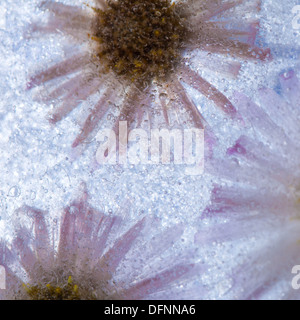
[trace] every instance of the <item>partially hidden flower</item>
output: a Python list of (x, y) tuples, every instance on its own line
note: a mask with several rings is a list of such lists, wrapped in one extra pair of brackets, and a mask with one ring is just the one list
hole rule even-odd
[(228, 151), (225, 158), (216, 160), (210, 169), (220, 180), (213, 190), (211, 203), (202, 216), (204, 220), (212, 222), (207, 227), (198, 232), (196, 239), (196, 243), (209, 243), (228, 244), (231, 253), (223, 261), (225, 277), (230, 281), (230, 285), (222, 298), (247, 299), (299, 299), (300, 295), (297, 290), (297, 268), (300, 264), (300, 144), (299, 136), (300, 130), (299, 124), (300, 114), (300, 82), (295, 72), (291, 70), (282, 74), (279, 79), (280, 83), (276, 91), (268, 88), (263, 88), (259, 91), (258, 98), (259, 102), (255, 102), (243, 94), (237, 93), (234, 99), (245, 125), (245, 132)]
[(73, 143), (73, 147), (82, 146), (94, 138), (104, 117), (111, 119), (114, 131), (118, 133), (120, 120), (127, 121), (129, 127), (140, 127), (145, 121), (152, 126), (158, 114), (162, 114), (164, 125), (170, 126), (188, 124), (201, 128), (208, 127), (204, 118), (191, 98), (186, 92), (185, 85), (195, 89), (211, 100), (222, 110), (230, 116), (234, 116), (236, 111), (233, 105), (223, 93), (203, 78), (191, 67), (191, 53), (195, 51), (204, 53), (199, 59), (203, 67), (237, 77), (241, 66), (240, 62), (227, 59), (233, 56), (243, 60), (267, 60), (271, 58), (270, 50), (257, 47), (255, 43), (259, 25), (257, 19), (244, 18), (246, 13), (260, 10), (260, 1), (187, 0), (183, 1), (157, 0), (125, 0), (115, 1), (95, 0), (93, 6), (80, 7), (52, 1), (43, 1), (41, 6), (50, 13), (49, 21), (45, 24), (33, 22), (29, 33), (44, 36), (49, 33), (64, 33), (74, 45), (66, 53), (66, 59), (35, 74), (28, 83), (28, 89), (35, 87), (43, 87), (40, 96), (45, 103), (56, 105), (50, 117), (51, 123), (57, 123), (90, 97), (99, 94), (99, 99), (83, 118), (80, 132)]
[(180, 224), (162, 228), (158, 220), (153, 217), (143, 218), (134, 223), (129, 222), (125, 212), (120, 215), (105, 215), (89, 205), (87, 201), (87, 193), (85, 189), (80, 196), (64, 209), (60, 225), (50, 222), (47, 212), (33, 208), (24, 206), (18, 212), (20, 218), (23, 222), (16, 230), (11, 243), (0, 242), (0, 264), (6, 273), (6, 290), (0, 290), (0, 299), (59, 300), (84, 300), (95, 299), (99, 300), (128, 299), (164, 299), (194, 298), (202, 292), (203, 288), (194, 284), (194, 280), (201, 269), (191, 250), (189, 252), (180, 249), (184, 229)]

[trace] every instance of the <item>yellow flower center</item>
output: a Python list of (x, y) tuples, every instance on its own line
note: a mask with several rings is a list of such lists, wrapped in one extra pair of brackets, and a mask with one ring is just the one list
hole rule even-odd
[(68, 280), (61, 286), (54, 285), (50, 284), (42, 285), (35, 285), (31, 286), (29, 285), (23, 284), (24, 289), (25, 289), (28, 296), (31, 300), (80, 300), (81, 298), (80, 291), (78, 285), (74, 284), (71, 276), (69, 276)]
[(135, 81), (146, 82), (155, 78), (165, 78), (176, 66), (180, 57), (180, 51), (183, 42), (187, 36), (187, 29), (185, 20), (180, 12), (182, 7), (173, 3), (169, 0), (124, 0), (120, 1), (107, 1), (108, 4), (105, 10), (95, 10), (97, 17), (97, 22), (94, 28), (94, 34), (90, 37), (98, 42), (98, 50), (97, 55), (107, 66), (119, 75), (125, 76), (131, 80)]

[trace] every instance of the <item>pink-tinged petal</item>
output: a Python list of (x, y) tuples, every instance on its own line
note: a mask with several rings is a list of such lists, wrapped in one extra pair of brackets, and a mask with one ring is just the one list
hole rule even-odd
[(136, 118), (136, 111), (146, 102), (144, 101), (148, 99), (148, 97), (145, 91), (139, 90), (134, 84), (129, 90), (127, 94), (120, 113), (119, 117), (118, 117), (114, 127), (114, 131), (118, 137), (119, 131), (119, 121), (127, 121), (127, 127), (132, 129), (132, 125)]
[(197, 64), (199, 63), (201, 67), (206, 69), (210, 71), (213, 71), (217, 73), (221, 73), (231, 77), (236, 78), (239, 74), (241, 68), (241, 64), (240, 62), (232, 61), (228, 61), (221, 59), (217, 56), (214, 56), (209, 53), (205, 52), (197, 52)]
[(134, 242), (140, 234), (140, 233), (144, 226), (145, 220), (146, 219), (142, 219), (131, 228), (122, 236), (115, 241), (113, 247), (106, 253), (102, 257), (99, 263), (96, 267), (95, 272), (100, 273), (100, 277), (104, 280), (110, 279), (120, 263), (123, 259), (127, 253), (132, 247)]
[(60, 229), (61, 231), (58, 252), (59, 261), (64, 262), (73, 261), (73, 265), (80, 270), (89, 261), (90, 266), (92, 269), (102, 255), (105, 248), (108, 237), (111, 233), (112, 227), (117, 225), (118, 217), (106, 217), (100, 212), (90, 207), (88, 203), (88, 196), (85, 184), (83, 186), (83, 191), (77, 200), (73, 201), (69, 207), (65, 209), (62, 224)]
[[(20, 281), (20, 280), (12, 269), (12, 268), (17, 261), (17, 258), (6, 245), (4, 242), (0, 241), (0, 265), (1, 269), (3, 267), (5, 271), (5, 278), (0, 280), (4, 280), (4, 283), (1, 283), (0, 290), (0, 300), (9, 299), (15, 299), (15, 294), (17, 294), (17, 290), (19, 289)], [(4, 285), (5, 289), (3, 289), (2, 285)]]
[(84, 16), (88, 17), (87, 13), (81, 8), (77, 6), (71, 5), (66, 5), (62, 3), (52, 1), (47, 0), (49, 1), (43, 1), (40, 6), (41, 8), (46, 9), (58, 16), (64, 17), (65, 18), (66, 17), (70, 19), (76, 19), (82, 17), (80, 16)]
[[(253, 216), (244, 210), (245, 208), (234, 208), (235, 211), (231, 212), (231, 207), (226, 213), (226, 222), (218, 223), (216, 218), (214, 224), (209, 226), (202, 225), (200, 229), (195, 236), (195, 243), (200, 246), (205, 245), (209, 246), (213, 243), (221, 243), (235, 241), (237, 242), (254, 237), (258, 234), (262, 234), (267, 231), (272, 231), (278, 225), (279, 221), (273, 215), (272, 217), (268, 216), (266, 212), (258, 217), (257, 216)], [(214, 218), (212, 215), (210, 219)]]
[(213, 146), (215, 145), (216, 141), (215, 135), (210, 127), (196, 106), (190, 99), (187, 95), (185, 89), (179, 81), (175, 77), (169, 85), (170, 89), (177, 95), (177, 99), (178, 101), (186, 111), (187, 114), (192, 118), (192, 122), (197, 128), (201, 129), (205, 129), (205, 142), (206, 140), (205, 149), (206, 147), (205, 153), (206, 157), (211, 157), (212, 153)]
[(235, 40), (240, 42), (249, 44), (251, 47), (255, 47), (254, 46), (259, 28), (259, 22), (257, 21), (252, 22), (247, 25), (248, 24), (243, 24), (237, 27), (233, 28), (234, 27), (228, 28), (227, 27), (228, 22), (222, 22), (217, 21), (219, 22), (211, 22), (207, 23), (212, 32), (220, 37), (230, 39), (235, 39)]
[(290, 200), (286, 198), (284, 192), (278, 191), (267, 191), (258, 193), (257, 190), (253, 190), (253, 188), (239, 186), (237, 187), (222, 187), (216, 186), (212, 191), (211, 205), (208, 206), (201, 216), (202, 219), (209, 217), (218, 216), (227, 217), (225, 218), (248, 215), (252, 213), (263, 212), (280, 216), (285, 209), (290, 209), (293, 213), (294, 204), (290, 202)]
[(182, 66), (181, 70), (181, 74), (183, 81), (200, 92), (215, 103), (222, 111), (228, 114), (232, 117), (236, 115), (236, 110), (232, 103), (221, 92), (195, 72), (186, 66)]
[(244, 120), (250, 122), (251, 126), (252, 126), (265, 137), (267, 138), (267, 142), (277, 141), (281, 141), (283, 142), (277, 147), (282, 148), (283, 152), (289, 152), (290, 148), (294, 148), (294, 144), (281, 128), (281, 127), (274, 123), (264, 110), (265, 109), (261, 108), (248, 97), (240, 93), (235, 93), (233, 100), (238, 109), (239, 112)]
[(268, 291), (271, 285), (279, 279), (283, 279), (288, 285), (290, 290), (292, 276), (291, 271), (293, 266), (298, 264), (299, 250), (296, 240), (298, 236), (299, 228), (299, 224), (281, 223), (281, 225), (276, 228), (276, 233), (269, 236), (271, 241), (268, 245), (264, 245), (259, 248), (255, 247), (246, 259), (246, 261), (232, 270), (232, 276), (234, 281), (232, 289), (232, 294), (234, 294), (240, 299), (252, 299), (262, 295), (263, 293)]
[(119, 217), (109, 217), (102, 215), (99, 221), (98, 225), (96, 229), (96, 233), (93, 239), (94, 245), (95, 243), (93, 254), (93, 259), (91, 260), (98, 261), (99, 261), (99, 257), (103, 257), (102, 256), (106, 247), (108, 238), (111, 232), (113, 227), (117, 225), (119, 221)]
[[(119, 137), (120, 144), (118, 145), (119, 151), (122, 147), (121, 144), (126, 145), (125, 138), (128, 142), (128, 135), (130, 131), (133, 127), (133, 123), (137, 120), (139, 126), (142, 119), (141, 109), (143, 109), (143, 105), (150, 103), (149, 96), (135, 86), (132, 86), (129, 90), (122, 104), (121, 110), (119, 115), (116, 119), (112, 128), (112, 130), (117, 138), (119, 135), (119, 131), (120, 121), (126, 121), (127, 129), (127, 137)], [(104, 116), (108, 110), (110, 106), (109, 97), (114, 101), (113, 93), (117, 93), (109, 88), (106, 97), (104, 96), (95, 107), (92, 112), (88, 117), (81, 132), (78, 136), (73, 143), (72, 147), (74, 148), (78, 147), (84, 143), (88, 137), (94, 134), (97, 127), (98, 127), (99, 121), (96, 120)]]
[(48, 83), (45, 89), (41, 89), (38, 94), (38, 99), (41, 101), (48, 103), (48, 104), (53, 102), (53, 100), (61, 99), (62, 102), (66, 96), (69, 92), (74, 90), (78, 88), (88, 81), (88, 80), (85, 76), (81, 74), (81, 73), (58, 85), (56, 84), (52, 84), (52, 85)]
[(103, 94), (103, 95), (99, 101), (92, 110), (85, 122), (82, 129), (80, 133), (76, 138), (72, 145), (73, 148), (75, 148), (84, 143), (85, 143), (96, 135), (96, 130), (99, 125), (100, 120), (101, 120), (109, 109), (110, 105), (110, 100), (115, 92), (113, 89), (107, 89)]
[(0, 241), (0, 266), (2, 266), (5, 268), (6, 274), (10, 268), (10, 267), (14, 265), (17, 261), (18, 258), (13, 251), (8, 248), (6, 243), (4, 241)]
[(34, 245), (34, 250), (40, 263), (43, 264), (48, 265), (53, 262), (54, 254), (53, 249), (50, 243), (50, 236), (48, 228), (45, 220), (45, 216), (46, 212), (27, 206), (23, 208), (33, 217), (34, 221), (34, 230), (35, 234)]
[(86, 207), (88, 203), (81, 203), (83, 206), (83, 208), (80, 208), (79, 214), (77, 214), (76, 225), (76, 239), (78, 242), (78, 247), (85, 247), (86, 243), (90, 243), (93, 235), (93, 231), (95, 226), (95, 217), (98, 213), (97, 211), (89, 207)]
[(266, 111), (270, 116), (280, 127), (284, 128), (285, 132), (289, 135), (289, 130), (293, 128), (293, 124), (295, 119), (291, 113), (292, 112), (287, 112), (285, 111), (290, 109), (288, 105), (284, 99), (282, 97), (272, 90), (268, 88), (264, 88), (259, 90), (260, 99), (259, 99), (262, 104), (267, 106), (268, 105), (272, 106), (272, 108), (266, 108)]
[(107, 5), (106, 0), (95, 0), (96, 4), (103, 10), (107, 8)]
[(293, 110), (294, 109), (299, 109), (300, 101), (300, 89), (299, 91), (300, 86), (300, 82), (295, 73), (292, 69), (280, 76), (280, 81), (283, 92), (286, 98), (287, 99), (291, 102)]
[(80, 270), (85, 270), (88, 262), (89, 265), (91, 269), (94, 264), (93, 259), (95, 252), (96, 245), (93, 241), (94, 234), (96, 223), (96, 219), (103, 214), (94, 209), (86, 206), (82, 212), (81, 217), (77, 217), (76, 224), (75, 239), (74, 241), (77, 245), (77, 255), (75, 264), (75, 269)]
[(81, 242), (85, 247), (86, 243), (91, 243), (95, 234), (97, 226), (99, 222), (99, 216), (102, 220), (103, 214), (92, 207), (88, 204), (88, 194), (86, 189), (86, 185), (84, 183), (83, 187), (84, 189), (78, 201), (73, 202), (71, 206), (76, 207), (76, 241), (78, 242), (78, 246), (81, 246)]
[(233, 41), (230, 45), (229, 43), (231, 53), (233, 54), (244, 58), (254, 59), (264, 61), (272, 61), (273, 57), (271, 53), (271, 49), (269, 48), (252, 47), (251, 45), (240, 43), (236, 43)]
[(142, 254), (144, 255), (145, 259), (154, 260), (154, 258), (161, 255), (177, 241), (181, 238), (184, 232), (184, 226), (180, 224), (175, 225), (171, 227), (165, 229), (157, 234), (153, 230), (152, 228), (159, 228), (158, 224), (151, 224), (146, 228), (148, 232), (153, 235), (150, 240), (146, 239), (145, 245), (141, 246)]
[(66, 33), (72, 36), (76, 39), (80, 39), (83, 41), (87, 39), (87, 35), (90, 31), (91, 25), (93, 21), (93, 16), (89, 14), (85, 11), (79, 7), (66, 5), (52, 1), (44, 1), (41, 6), (41, 8), (50, 12), (50, 16), (47, 24), (43, 25), (39, 23), (32, 23), (29, 29), (25, 32), (25, 36), (32, 37), (36, 33), (41, 33), (45, 34), (50, 33), (56, 33), (60, 32)]
[(247, 155), (247, 152), (244, 146), (238, 141), (235, 145), (227, 150), (227, 154), (231, 156), (231, 155), (235, 155), (237, 154), (245, 156)]
[(89, 64), (90, 59), (88, 54), (80, 53), (70, 58), (51, 67), (44, 71), (38, 73), (30, 79), (30, 80), (27, 85), (27, 89), (32, 89), (33, 87), (41, 85), (41, 84), (49, 81), (54, 79), (58, 77), (65, 76), (72, 73), (86, 65), (88, 62)]
[[(192, 40), (190, 48), (196, 48), (213, 53), (229, 54), (238, 56), (249, 59), (269, 60), (273, 59), (269, 49), (263, 49), (255, 47), (255, 43), (259, 26), (259, 21), (245, 22), (244, 20), (243, 23), (233, 22), (228, 10), (238, 6), (243, 3), (248, 6), (245, 8), (240, 8), (242, 12), (252, 11), (255, 10), (259, 11), (261, 7), (261, 1), (252, 1), (248, 3), (245, 1), (217, 1), (209, 3), (198, 3), (202, 10), (195, 10), (195, 12), (201, 12), (194, 16), (191, 13), (192, 24), (199, 26), (200, 30)], [(210, 21), (208, 20), (222, 12), (222, 19)], [(205, 26), (205, 32), (203, 32), (203, 26)]]
[(160, 101), (163, 111), (164, 118), (166, 122), (166, 123), (169, 127), (170, 123), (168, 113), (168, 109), (166, 101), (167, 97), (167, 95), (166, 94), (161, 92), (159, 96)]
[(253, 47), (255, 46), (255, 44), (257, 36), (259, 30), (260, 24), (258, 21), (256, 21), (249, 23), (249, 24), (245, 30), (239, 30), (243, 28), (242, 26), (237, 30), (230, 29), (229, 33), (230, 38), (232, 35), (238, 39), (238, 40), (246, 43)]
[(152, 269), (151, 264), (155, 260), (160, 258), (163, 254), (167, 252), (169, 248), (173, 246), (176, 242), (180, 240), (183, 234), (184, 230), (184, 226), (179, 224), (173, 226), (169, 228), (164, 228), (163, 231), (156, 232), (154, 231), (160, 227), (157, 223), (153, 223), (155, 219), (148, 219), (148, 222), (144, 228), (139, 239), (139, 243), (135, 246), (135, 250), (131, 252), (131, 254), (126, 257), (127, 261), (134, 261), (136, 257), (143, 257), (143, 267), (137, 268), (132, 268), (129, 273), (127, 277), (128, 282), (133, 283), (137, 281), (137, 279), (141, 279), (141, 273), (144, 267)]
[[(255, 166), (251, 166), (249, 171), (249, 164), (244, 162), (238, 160), (240, 159), (233, 157), (229, 160), (227, 156), (225, 161), (221, 161), (223, 160), (211, 158), (206, 163), (206, 172), (219, 177), (220, 179), (224, 179), (228, 181), (233, 181), (234, 183), (239, 185), (243, 183), (248, 184), (246, 185), (253, 184), (258, 188), (257, 184), (258, 180), (257, 177), (262, 177), (262, 169)], [(274, 179), (274, 177), (269, 175), (264, 174), (264, 179), (259, 181), (261, 181), (268, 185), (271, 185), (279, 182)], [(233, 175), (232, 173), (236, 173)]]
[(121, 296), (123, 299), (134, 300), (142, 299), (151, 294), (160, 290), (169, 284), (176, 280), (178, 280), (192, 270), (196, 266), (193, 264), (180, 264), (167, 270), (161, 272), (147, 279), (141, 281), (137, 283), (132, 287), (128, 289), (121, 293)]
[[(143, 114), (144, 106), (150, 107), (151, 101), (150, 97), (147, 93), (147, 89), (143, 90), (139, 90), (134, 84), (129, 89), (123, 102), (121, 110), (119, 116), (118, 116), (112, 129), (118, 139), (118, 136), (120, 142), (118, 146), (120, 152), (119, 155), (119, 160), (122, 164), (123, 159), (120, 158), (126, 156), (126, 151), (123, 149), (126, 148), (129, 132), (133, 129), (135, 120), (137, 122), (136, 125), (141, 125)], [(127, 131), (127, 137), (121, 136), (119, 137), (120, 133), (119, 132), (120, 121), (126, 121)], [(120, 153), (122, 154), (120, 157)]]
[[(267, 148), (263, 143), (257, 141), (246, 136), (241, 136), (233, 147), (228, 149), (227, 155), (234, 156), (238, 158), (243, 160), (254, 168), (267, 168), (264, 172), (268, 173), (271, 178), (278, 181), (282, 183), (292, 182), (294, 175), (290, 173), (288, 169), (286, 169), (283, 163), (278, 157), (277, 152), (272, 151)], [(260, 153), (252, 152), (252, 150), (261, 150)]]
[[(136, 113), (137, 127), (139, 127), (143, 124), (142, 123), (145, 113), (150, 109), (152, 101), (152, 97), (151, 95), (150, 88), (149, 88), (142, 92), (139, 106), (137, 106)], [(151, 128), (151, 115), (149, 116), (150, 126)], [(148, 113), (148, 115), (151, 114), (151, 110)]]
[(25, 270), (29, 273), (33, 271), (36, 264), (38, 261), (37, 262), (37, 258), (35, 254), (30, 247), (30, 237), (27, 229), (21, 228), (19, 228), (16, 235), (15, 239), (13, 241), (13, 245), (12, 250), (20, 257), (20, 261)]
[(191, 5), (193, 9), (197, 9), (198, 10), (193, 12), (201, 12), (197, 15), (199, 15), (199, 20), (203, 22), (207, 21), (214, 17), (231, 9), (239, 5), (244, 2), (244, 0), (230, 1), (225, 2), (221, 1), (196, 1), (196, 2), (192, 0), (193, 1), (189, 1), (192, 3)]
[(71, 36), (68, 41), (74, 41), (78, 44), (82, 45), (82, 43), (87, 42), (89, 38), (88, 36), (91, 31), (91, 18), (84, 22), (84, 16), (80, 19), (76, 20), (68, 20), (54, 16), (51, 16), (46, 24), (41, 25), (40, 23), (32, 23), (29, 29), (24, 32), (24, 37), (28, 39), (34, 39), (34, 37), (38, 37), (49, 34), (63, 34)]
[(253, 47), (246, 43), (240, 42), (236, 40), (222, 39), (213, 39), (215, 43), (208, 43), (204, 46), (198, 47), (205, 51), (227, 55), (235, 56), (243, 58), (250, 59), (265, 61), (269, 61), (273, 59), (271, 54), (271, 50), (269, 48), (263, 49), (265, 48)]
[(54, 112), (50, 117), (50, 122), (55, 123), (61, 120), (65, 117), (83, 101), (87, 99), (90, 95), (94, 94), (98, 90), (101, 83), (102, 82), (100, 78), (93, 78), (90, 82), (82, 83), (81, 86), (76, 86), (76, 88), (72, 89), (64, 98), (62, 103)]
[(189, 114), (192, 118), (193, 123), (195, 124), (197, 128), (204, 129), (207, 125), (207, 123), (202, 115), (198, 109), (188, 96), (187, 96), (185, 88), (182, 85), (177, 79), (172, 79), (172, 83), (170, 83), (170, 86), (172, 90), (176, 95), (178, 100)]
[(140, 105), (140, 109), (139, 107), (136, 112), (137, 128), (140, 127), (143, 121), (144, 113), (145, 115), (148, 106), (146, 106), (142, 105), (141, 107)]
[(246, 33), (247, 39), (247, 43), (248, 43), (253, 46), (254, 46), (258, 32), (260, 24), (258, 23), (260, 22), (254, 22), (252, 23), (251, 23), (249, 32)]
[(75, 235), (75, 225), (77, 209), (75, 205), (64, 209), (62, 224), (60, 230), (60, 237), (58, 251), (58, 260), (61, 262), (68, 261), (75, 261), (77, 252), (76, 250)]
[[(283, 128), (285, 133), (293, 142), (299, 149), (300, 145), (298, 137), (299, 132), (298, 127), (295, 123), (295, 119), (297, 119), (300, 115), (299, 108), (300, 104), (299, 99), (297, 102), (297, 93), (299, 97), (299, 90), (296, 89), (296, 86), (300, 84), (296, 77), (293, 81), (295, 88), (291, 93), (291, 101), (295, 98), (295, 102), (291, 105), (290, 102), (285, 99), (273, 90), (266, 88), (260, 90), (260, 102), (265, 105), (270, 107), (266, 108), (266, 111), (273, 120), (275, 122), (282, 128)], [(286, 112), (287, 109), (290, 112)]]
[(231, 1), (220, 4), (216, 6), (212, 0), (212, 4), (207, 13), (203, 15), (203, 20), (209, 20), (214, 17), (220, 14), (237, 6), (241, 4), (244, 0), (238, 0), (236, 1)]

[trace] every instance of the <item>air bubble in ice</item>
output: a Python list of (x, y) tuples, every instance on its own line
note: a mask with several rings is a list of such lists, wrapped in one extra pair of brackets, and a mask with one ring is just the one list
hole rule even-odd
[(16, 186), (14, 186), (11, 188), (10, 189), (8, 193), (8, 196), (13, 197), (19, 197), (21, 193), (20, 189)]

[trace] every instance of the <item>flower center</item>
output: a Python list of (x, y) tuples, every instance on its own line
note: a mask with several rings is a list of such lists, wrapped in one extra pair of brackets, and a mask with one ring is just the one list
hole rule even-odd
[(180, 7), (169, 0), (124, 0), (120, 1), (107, 1), (108, 4), (106, 10), (96, 10), (97, 14), (97, 21), (92, 38), (96, 39), (99, 43), (98, 56), (109, 68), (119, 75), (124, 75), (132, 81), (146, 82), (156, 78), (163, 78), (173, 71), (180, 58), (180, 52), (183, 42), (187, 35), (187, 29), (184, 18), (180, 13)]
[(61, 286), (54, 285), (50, 284), (42, 285), (34, 285), (32, 286), (23, 284), (27, 294), (31, 300), (80, 300), (81, 296), (80, 291), (78, 285), (74, 284), (71, 275), (66, 282), (66, 283)]

